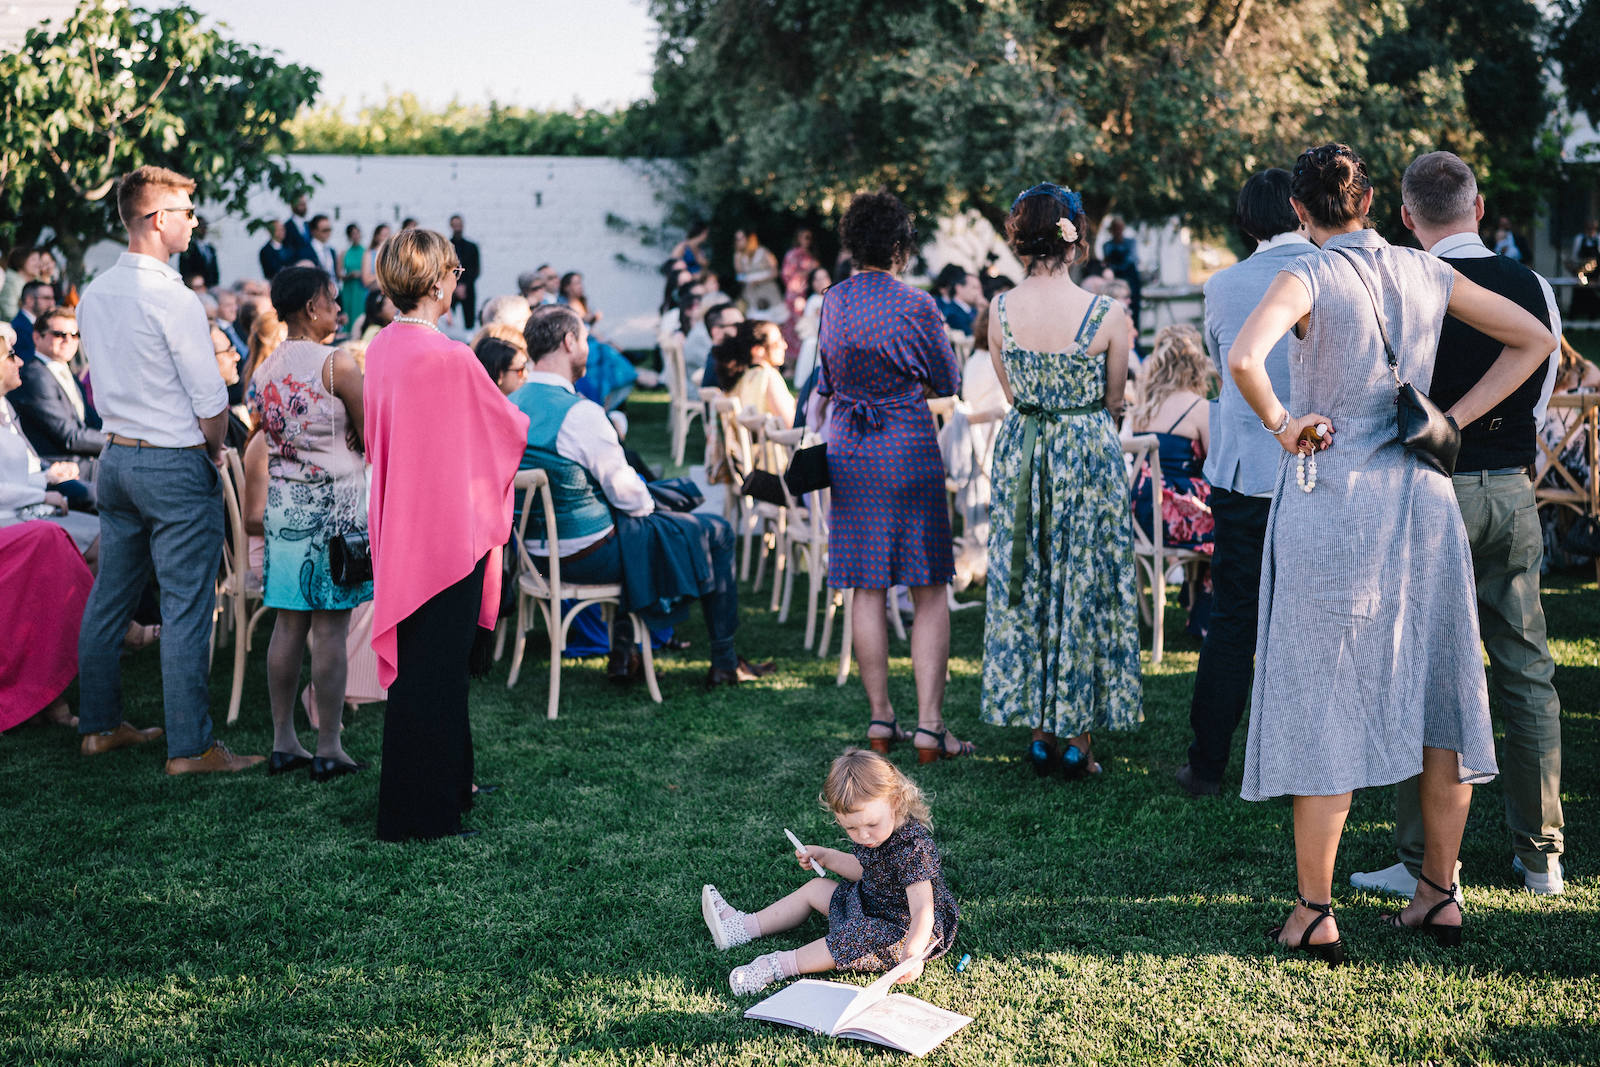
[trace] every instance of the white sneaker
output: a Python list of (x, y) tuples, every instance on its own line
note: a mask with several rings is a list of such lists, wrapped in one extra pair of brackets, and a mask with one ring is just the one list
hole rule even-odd
[(731, 991), (738, 995), (747, 995), (757, 993), (783, 978), (782, 969), (778, 962), (776, 953), (769, 953), (758, 957), (749, 964), (734, 969), (730, 972), (729, 981)]
[(702, 916), (712, 936), (716, 948), (723, 950), (749, 942), (751, 938), (746, 929), (742, 916), (729, 907), (712, 884), (705, 884), (702, 890)]
[[(1350, 878), (1350, 884), (1355, 888), (1388, 894), (1409, 899), (1416, 895), (1418, 880), (1410, 874), (1404, 863), (1397, 863), (1389, 867), (1378, 871), (1353, 873)], [(1461, 865), (1458, 861), (1454, 869), (1454, 880), (1458, 885), (1460, 881)]]
[(1512, 866), (1514, 871), (1523, 876), (1525, 888), (1532, 893), (1542, 895), (1562, 895), (1564, 891), (1564, 873), (1562, 865), (1559, 860), (1553, 860), (1553, 869), (1547, 873), (1542, 874), (1529, 871), (1518, 857), (1513, 857)]

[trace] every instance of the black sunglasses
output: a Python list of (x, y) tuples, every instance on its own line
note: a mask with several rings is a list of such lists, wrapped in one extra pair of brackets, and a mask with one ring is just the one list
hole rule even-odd
[(157, 209), (145, 214), (142, 218), (147, 220), (162, 212), (183, 213), (187, 219), (191, 219), (195, 218), (196, 210), (192, 205), (188, 207), (174, 207)]

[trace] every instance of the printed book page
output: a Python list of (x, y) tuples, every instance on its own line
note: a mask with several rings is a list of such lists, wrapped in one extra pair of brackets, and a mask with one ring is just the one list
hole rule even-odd
[(941, 1009), (909, 995), (890, 993), (896, 980), (916, 961), (905, 961), (866, 987), (809, 979), (799, 980), (747, 1010), (744, 1017), (794, 1026), (833, 1036), (866, 1040), (905, 1051), (920, 1058), (973, 1020), (969, 1017)]
[(847, 984), (809, 979), (803, 979), (793, 983), (744, 1012), (745, 1017), (787, 1024), (829, 1035), (868, 989)]
[(865, 1010), (853, 1015), (846, 1028), (837, 1031), (835, 1036), (863, 1039), (901, 1049), (920, 1058), (972, 1021), (970, 1017), (946, 1010), (905, 994), (894, 994), (876, 1002)]

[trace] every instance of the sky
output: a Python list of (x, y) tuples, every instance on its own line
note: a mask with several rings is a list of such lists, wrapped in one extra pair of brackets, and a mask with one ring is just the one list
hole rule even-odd
[(197, 10), (228, 25), (229, 37), (279, 51), (283, 60), (308, 65), (322, 73), (320, 104), (343, 105), (352, 114), (362, 102), (377, 103), (394, 93), (411, 92), (427, 105), (488, 102), (539, 108), (598, 107), (626, 104), (649, 95), (656, 27), (643, 0), (239, 0), (187, 0)]

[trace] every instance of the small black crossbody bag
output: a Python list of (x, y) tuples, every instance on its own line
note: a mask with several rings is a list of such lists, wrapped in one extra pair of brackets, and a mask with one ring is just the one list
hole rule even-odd
[(1453, 475), (1461, 445), (1461, 432), (1453, 418), (1446, 414), (1422, 391), (1399, 377), (1397, 356), (1390, 339), (1376, 291), (1354, 260), (1344, 249), (1334, 248), (1336, 252), (1351, 265), (1367, 290), (1373, 304), (1388, 364), (1397, 386), (1396, 398), (1397, 438), (1400, 443), (1430, 467), (1447, 476)]

